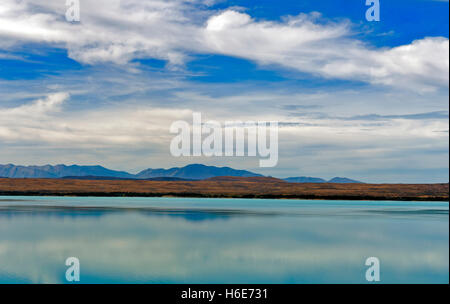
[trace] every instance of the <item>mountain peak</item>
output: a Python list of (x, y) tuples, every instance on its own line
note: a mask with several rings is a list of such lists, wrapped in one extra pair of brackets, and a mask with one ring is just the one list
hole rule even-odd
[[(142, 171), (137, 174), (131, 174), (127, 172), (111, 170), (99, 165), (84, 166), (75, 164), (71, 165), (59, 164), (53, 166), (49, 164), (41, 166), (17, 166), (13, 164), (0, 165), (0, 177), (19, 178), (51, 178), (74, 177), (95, 177), (123, 179), (143, 179), (170, 178), (174, 180), (200, 180), (218, 177), (263, 177), (263, 175), (245, 170), (240, 170), (229, 167), (219, 167), (195, 163), (189, 164), (183, 167), (175, 167), (167, 169), (160, 168), (156, 169), (149, 168)], [(299, 177), (291, 177), (283, 179), (284, 181), (294, 183), (361, 183), (361, 182), (343, 177), (336, 177), (328, 181), (320, 178), (301, 176)]]
[(321, 178), (309, 177), (305, 176), (301, 176), (299, 177), (291, 177), (283, 179), (284, 181), (294, 183), (324, 183), (327, 181)]
[(36, 166), (26, 166), (4, 165), (0, 165), (0, 176), (15, 178), (60, 178), (66, 176), (102, 176), (124, 178), (133, 178), (134, 176), (126, 172), (110, 170), (100, 166), (86, 166), (72, 165), (68, 166), (63, 164), (59, 164), (54, 166), (50, 165)]
[(251, 177), (263, 176), (249, 171), (243, 170), (238, 170), (228, 167), (223, 167), (209, 166), (201, 164), (190, 164), (183, 167), (177, 167), (166, 169), (147, 169), (142, 171), (135, 176), (140, 179), (144, 178), (165, 177), (172, 177), (192, 179), (204, 179), (221, 176)]
[(327, 182), (331, 183), (362, 183), (362, 182), (355, 180), (343, 177), (335, 177), (333, 178)]

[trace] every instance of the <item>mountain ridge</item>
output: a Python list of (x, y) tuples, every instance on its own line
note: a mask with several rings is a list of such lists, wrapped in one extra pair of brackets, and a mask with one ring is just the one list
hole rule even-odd
[(66, 176), (86, 176), (90, 175), (95, 176), (116, 177), (127, 178), (131, 178), (134, 176), (128, 172), (111, 170), (98, 165), (92, 166), (66, 165), (60, 164), (52, 166), (53, 165), (35, 166), (18, 166), (11, 164), (0, 165), (0, 176), (12, 178), (60, 178)]
[(182, 167), (176, 167), (168, 169), (147, 169), (140, 172), (135, 176), (140, 179), (143, 178), (166, 177), (191, 178), (189, 179), (205, 179), (220, 176), (231, 176), (250, 177), (263, 176), (260, 174), (255, 173), (245, 170), (239, 170), (228, 167), (224, 167), (208, 166), (200, 164), (192, 164)]
[(327, 182), (330, 183), (362, 183), (362, 182), (355, 180), (343, 177), (334, 177)]
[(294, 183), (325, 183), (327, 182), (325, 179), (312, 177), (302, 176), (298, 177), (294, 177), (284, 178), (283, 180), (287, 182)]
[[(132, 174), (125, 171), (112, 170), (99, 165), (88, 166), (76, 165), (64, 165), (64, 164), (36, 166), (25, 166), (10, 164), (0, 165), (0, 177), (11, 178), (48, 178), (101, 179), (119, 179), (166, 180), (170, 179), (175, 180), (202, 180), (211, 178), (227, 176), (228, 177), (264, 177), (263, 175), (246, 170), (242, 170), (226, 167), (209, 166), (201, 164), (190, 164), (183, 167), (175, 167), (167, 169), (159, 168), (156, 169), (150, 168), (143, 170), (136, 174)], [(336, 177), (328, 181), (320, 178), (302, 176), (298, 177), (281, 178), (280, 180), (292, 183), (362, 183), (358, 181), (342, 177)]]

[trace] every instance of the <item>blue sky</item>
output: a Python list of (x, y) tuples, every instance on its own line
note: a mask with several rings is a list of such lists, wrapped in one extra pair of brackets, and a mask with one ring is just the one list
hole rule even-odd
[[(0, 163), (31, 164), (99, 164), (115, 169), (135, 171), (147, 168), (181, 166), (192, 162), (246, 169), (274, 176), (313, 176), (326, 178), (345, 176), (370, 182), (448, 182), (448, 1), (414, 0), (381, 0), (380, 22), (368, 22), (365, 18), (366, 5), (364, 0), (282, 1), (184, 1), (180, 0), (164, 1), (80, 1), (81, 23), (70, 23), (65, 20), (65, 1), (5, 0), (0, 5), (0, 149)], [(205, 118), (223, 122), (229, 120), (276, 120), (286, 127), (280, 128), (279, 163), (275, 168), (258, 168), (258, 158), (215, 157), (211, 158), (173, 158), (169, 152), (169, 126), (175, 119), (191, 120), (192, 111), (200, 111)]]

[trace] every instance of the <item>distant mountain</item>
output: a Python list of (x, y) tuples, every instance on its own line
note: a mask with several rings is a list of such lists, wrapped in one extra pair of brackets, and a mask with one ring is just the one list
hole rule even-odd
[(287, 183), (283, 180), (272, 177), (264, 177), (259, 176), (255, 177), (246, 177), (226, 176), (217, 176), (219, 177), (214, 177), (206, 179), (205, 181), (211, 181), (226, 182), (230, 181), (231, 182), (243, 182), (241, 183), (250, 182), (273, 183)]
[(65, 176), (60, 178), (63, 179), (68, 179), (87, 180), (137, 180), (134, 178), (127, 178), (108, 176), (98, 176), (90, 175), (87, 175), (83, 176)]
[(68, 179), (89, 180), (143, 180), (164, 181), (192, 181), (192, 179), (187, 179), (172, 177), (158, 177), (145, 179), (129, 178), (114, 177), (102, 176), (94, 176), (91, 175), (87, 176), (65, 176), (61, 178), (64, 179)]
[(55, 178), (58, 177), (49, 172), (44, 171), (46, 170), (41, 170), (37, 167), (33, 166), (27, 167), (21, 166), (17, 166), (10, 164), (6, 165), (0, 165), (0, 176), (4, 177), (15, 178), (24, 178), (28, 177), (45, 178)]
[(328, 183), (362, 183), (362, 182), (355, 180), (350, 179), (343, 177), (334, 177), (334, 178), (328, 181)]
[(302, 176), (300, 177), (291, 177), (283, 179), (284, 181), (292, 183), (326, 183), (327, 181), (321, 178), (309, 177)]
[(300, 177), (291, 177), (283, 179), (284, 181), (292, 183), (362, 183), (362, 182), (350, 179), (343, 177), (336, 177), (328, 181), (325, 180), (321, 178), (307, 177), (304, 176)]
[(175, 177), (152, 177), (154, 178), (139, 179), (141, 180), (158, 181), (194, 181), (194, 179), (181, 178)]
[(222, 167), (208, 166), (200, 164), (192, 164), (184, 167), (179, 168), (161, 169), (147, 169), (137, 174), (136, 177), (141, 179), (145, 178), (164, 177), (174, 177), (186, 179), (193, 179), (197, 180), (220, 176), (254, 177), (263, 176), (249, 171), (243, 170), (238, 170), (228, 167)]
[(134, 175), (121, 171), (116, 171), (105, 168), (101, 166), (83, 166), (73, 165), (69, 166), (63, 165), (59, 165), (53, 166), (49, 165), (41, 166), (17, 166), (10, 164), (6, 165), (0, 165), (0, 176), (3, 176), (13, 178), (59, 178), (67, 176), (102, 176), (106, 177), (129, 178), (134, 178)]
[[(263, 177), (263, 175), (244, 170), (238, 170), (228, 167), (224, 167), (208, 166), (200, 164), (193, 164), (182, 167), (176, 167), (168, 169), (147, 169), (142, 171), (137, 174), (133, 174), (123, 171), (117, 171), (108, 169), (101, 166), (58, 165), (32, 166), (18, 166), (11, 164), (0, 165), (0, 177), (13, 178), (66, 178), (106, 180), (123, 179), (141, 179), (166, 181), (199, 180), (217, 177)], [(291, 177), (282, 180), (287, 182), (296, 183), (361, 183), (361, 182), (343, 177), (336, 177), (328, 181), (320, 178), (308, 177), (303, 176), (301, 177)]]

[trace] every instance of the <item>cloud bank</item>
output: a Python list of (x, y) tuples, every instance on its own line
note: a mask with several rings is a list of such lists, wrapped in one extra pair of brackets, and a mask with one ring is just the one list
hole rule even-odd
[(34, 42), (67, 49), (69, 56), (80, 63), (93, 65), (102, 63), (127, 64), (137, 59), (153, 58), (167, 61), (167, 67), (174, 69), (180, 69), (193, 54), (220, 54), (247, 59), (263, 65), (271, 65), (332, 79), (343, 79), (424, 91), (448, 87), (449, 75), (449, 40), (444, 37), (428, 37), (414, 41), (409, 44), (391, 48), (375, 48), (355, 38), (354, 26), (347, 21), (331, 21), (323, 19), (319, 13), (303, 14), (285, 17), (280, 22), (258, 20), (246, 13), (231, 9), (216, 11), (209, 9), (205, 1), (189, 1), (173, 0), (169, 1), (107, 0), (81, 2), (81, 23), (71, 24), (64, 19), (66, 8), (63, 1), (28, 1), (4, 0), (0, 10), (0, 49), (9, 50)]

